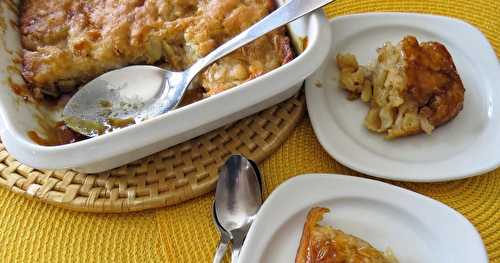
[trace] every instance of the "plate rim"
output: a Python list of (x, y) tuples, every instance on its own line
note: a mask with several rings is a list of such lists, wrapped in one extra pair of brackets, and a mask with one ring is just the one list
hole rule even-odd
[[(390, 192), (400, 195), (404, 195), (415, 200), (416, 203), (440, 210), (450, 218), (455, 218), (455, 223), (459, 223), (465, 227), (461, 233), (464, 236), (469, 237), (468, 241), (473, 240), (472, 245), (468, 244), (467, 248), (468, 252), (472, 252), (474, 257), (478, 257), (477, 263), (488, 263), (488, 257), (487, 251), (483, 241), (478, 231), (472, 223), (463, 215), (454, 209), (441, 202), (416, 192), (394, 185), (372, 179), (346, 175), (329, 173), (312, 173), (308, 174), (303, 174), (289, 179), (277, 187), (266, 200), (257, 215), (256, 219), (250, 229), (240, 255), (240, 260), (242, 263), (249, 262), (253, 262), (255, 258), (261, 258), (269, 241), (271, 240), (274, 234), (281, 226), (283, 222), (270, 222), (266, 216), (277, 211), (273, 208), (280, 204), (277, 199), (287, 195), (292, 192), (309, 202), (316, 203), (321, 201), (314, 201), (320, 197), (310, 197), (307, 193), (308, 189), (302, 187), (306, 184), (311, 185), (322, 185), (329, 184), (333, 185), (337, 182), (343, 181), (352, 185), (352, 188), (341, 188), (337, 191), (321, 192), (322, 200), (327, 200), (329, 196), (337, 198), (343, 195), (351, 197), (361, 197), (366, 199), (368, 194), (362, 191), (357, 191), (356, 187), (370, 187), (381, 192)], [(305, 208), (300, 205), (290, 205), (288, 206), (281, 206), (281, 211), (286, 210), (292, 215)], [(273, 231), (259, 232), (263, 225), (273, 225)], [(403, 202), (398, 200), (392, 202)], [(312, 198), (312, 200), (306, 200)]]
[[(423, 176), (415, 174), (429, 174), (428, 171), (417, 173), (413, 172), (424, 163), (427, 167), (429, 162), (418, 161), (408, 166), (412, 171), (413, 175), (404, 174), (399, 170), (391, 172), (390, 170), (382, 171), (377, 167), (370, 167), (365, 164), (361, 165), (350, 156), (342, 153), (335, 149), (335, 145), (330, 144), (331, 140), (323, 131), (323, 125), (317, 116), (319, 111), (314, 105), (318, 101), (311, 99), (313, 93), (318, 89), (314, 84), (316, 79), (322, 79), (317, 77), (319, 72), (324, 69), (326, 60), (320, 68), (307, 78), (305, 84), (307, 108), (313, 130), (319, 142), (329, 155), (343, 165), (349, 168), (360, 172), (370, 176), (386, 179), (413, 182), (440, 182), (467, 178), (487, 173), (500, 167), (500, 154), (491, 154), (491, 159), (483, 161), (485, 164), (475, 169), (462, 172), (456, 172), (443, 175), (443, 171), (439, 171), (439, 176)], [(489, 48), (482, 51), (489, 57), (497, 58), (490, 43), (481, 31), (472, 25), (462, 20), (444, 16), (415, 13), (393, 12), (374, 12), (372, 13), (365, 13), (339, 16), (329, 20), (330, 26), (337, 21), (352, 19), (378, 18), (382, 16), (386, 18), (395, 19), (412, 17), (416, 19), (431, 19), (450, 22), (466, 28), (476, 34), (474, 38), (476, 43), (486, 44)], [(490, 65), (483, 66), (490, 71), (498, 71), (500, 75), (500, 63), (490, 63)], [(370, 153), (371, 157), (375, 155), (383, 159), (388, 160), (388, 158), (374, 153)], [(395, 160), (389, 160), (393, 163), (403, 163), (403, 161)], [(386, 24), (395, 24), (391, 19)], [(490, 81), (496, 81), (493, 75)], [(496, 80), (500, 83), (500, 77)], [(450, 160), (444, 160), (441, 162), (447, 162)], [(346, 134), (342, 130), (341, 133)], [(498, 159), (494, 157), (498, 155)], [(349, 143), (356, 143), (354, 141)]]

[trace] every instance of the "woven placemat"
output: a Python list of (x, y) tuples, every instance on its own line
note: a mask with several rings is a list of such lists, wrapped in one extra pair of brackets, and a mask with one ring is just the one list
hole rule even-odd
[(110, 171), (97, 174), (84, 174), (69, 170), (59, 170), (55, 171), (34, 169), (18, 162), (6, 150), (0, 143), (0, 185), (6, 187), (12, 191), (62, 207), (74, 210), (92, 212), (126, 212), (173, 205), (202, 195), (214, 189), (218, 176), (218, 170), (230, 154), (240, 153), (259, 163), (276, 150), (288, 136), (304, 114), (305, 110), (305, 96), (301, 92), (288, 100), (261, 112), (191, 140), (145, 158)]

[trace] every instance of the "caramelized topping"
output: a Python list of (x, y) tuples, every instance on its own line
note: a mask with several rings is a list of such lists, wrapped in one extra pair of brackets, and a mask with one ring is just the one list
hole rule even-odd
[(328, 226), (323, 226), (319, 225), (319, 221), (321, 221), (324, 214), (330, 211), (326, 208), (314, 207), (309, 212), (304, 227), (300, 245), (297, 254), (295, 263), (397, 263), (397, 260), (391, 255), (387, 256), (378, 251), (365, 241)]
[(405, 56), (406, 66), (406, 73), (408, 92), (411, 96), (419, 105), (421, 114), (428, 118), (431, 123), (436, 126), (440, 125), (448, 121), (457, 115), (463, 107), (464, 95), (465, 90), (461, 80), (457, 72), (451, 56), (442, 44), (435, 42), (427, 42), (419, 45), (415, 37), (406, 37), (402, 42), (402, 48)]

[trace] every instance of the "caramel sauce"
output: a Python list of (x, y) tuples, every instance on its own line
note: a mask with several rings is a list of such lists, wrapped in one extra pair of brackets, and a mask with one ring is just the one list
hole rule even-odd
[[(5, 33), (7, 30), (7, 24), (3, 17), (0, 17), (0, 33), (2, 33), (2, 42), (0, 43), (4, 44), (4, 46), (3, 48), (7, 51), (8, 51), (6, 47), (5, 46), (5, 39), (3, 37)], [(3, 10), (0, 4), (0, 13)]]
[(29, 102), (33, 102), (36, 100), (34, 100), (30, 91), (26, 86), (27, 85), (15, 83), (10, 76), (8, 77), (7, 78), (7, 83), (11, 90), (17, 95), (23, 99), (23, 101)]
[(62, 110), (74, 93), (70, 93), (72, 94), (64, 94), (57, 98), (46, 96), (42, 99), (37, 99), (36, 102), (37, 105), (42, 107), (42, 108), (50, 111), (53, 112), (60, 110)]
[(50, 140), (46, 139), (40, 137), (37, 132), (33, 131), (28, 131), (27, 134), (29, 138), (37, 144), (44, 146), (50, 146), (51, 144)]
[(73, 131), (64, 124), (64, 122), (57, 122), (54, 126), (41, 125), (43, 132), (43, 138), (39, 133), (35, 131), (28, 131), (27, 135), (31, 140), (40, 145), (45, 146), (56, 146), (73, 143), (79, 141), (86, 139), (86, 137), (77, 133)]
[(29, 94), (25, 92), (24, 86), (15, 84), (14, 84), (10, 86), (12, 87), (11, 88), (15, 94), (21, 97), (25, 101), (29, 101)]
[(295, 47), (300, 53), (304, 52), (308, 45), (308, 38), (306, 37), (299, 37), (292, 40), (294, 40), (293, 42)]
[[(39, 132), (31, 130), (27, 132), (27, 136), (35, 143), (44, 146), (56, 146), (73, 143), (87, 139), (87, 137), (75, 132), (65, 125), (64, 121), (56, 122), (41, 116), (36, 116), (37, 121), (42, 130)], [(185, 95), (179, 106), (179, 108), (203, 99), (203, 90), (199, 88), (187, 90)], [(45, 108), (54, 110), (64, 106), (66, 99), (63, 98), (59, 99), (46, 99), (37, 102), (42, 104)], [(134, 119), (119, 120), (115, 119), (110, 119), (116, 127), (122, 128), (134, 124)], [(23, 92), (24, 86), (19, 86), (11, 85), (12, 90), (18, 95)], [(21, 92), (19, 94), (15, 91)], [(70, 97), (70, 95), (66, 95), (65, 96)]]
[(64, 121), (55, 121), (43, 114), (43, 110), (54, 111), (63, 108), (70, 96), (71, 95), (63, 95), (62, 97), (55, 99), (44, 98), (43, 100), (37, 100), (33, 99), (33, 103), (39, 108), (39, 113), (33, 116), (36, 120), (40, 129), (39, 131), (35, 131), (31, 130), (27, 132), (27, 136), (35, 143), (44, 146), (56, 146), (68, 144), (87, 139), (87, 137), (75, 132), (65, 125)]
[(306, 37), (302, 38), (301, 37), (302, 42), (302, 46), (304, 49), (304, 50), (307, 48), (308, 44), (308, 38)]
[(182, 100), (179, 105), (179, 107), (182, 107), (191, 104), (195, 102), (203, 99), (203, 89), (201, 88), (196, 88), (192, 89), (188, 89), (185, 94)]
[(128, 126), (132, 125), (136, 123), (134, 119), (132, 118), (123, 119), (109, 118), (108, 121), (111, 126), (117, 128), (124, 128)]
[(15, 94), (19, 96), (25, 101), (35, 104), (35, 106), (40, 107), (40, 112), (33, 117), (37, 120), (38, 126), (42, 128), (38, 131), (29, 130), (26, 135), (35, 143), (44, 146), (57, 146), (72, 143), (86, 139), (86, 137), (73, 131), (65, 125), (63, 121), (57, 122), (45, 116), (44, 117), (41, 109), (51, 111), (55, 111), (61, 109), (66, 103), (70, 95), (63, 95), (61, 98), (55, 99), (44, 98), (43, 100), (37, 100), (33, 97), (30, 89), (23, 84), (16, 84), (9, 76), (8, 83), (10, 88)]

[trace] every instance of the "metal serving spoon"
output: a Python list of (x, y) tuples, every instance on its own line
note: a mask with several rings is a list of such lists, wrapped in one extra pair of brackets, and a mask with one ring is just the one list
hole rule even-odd
[(229, 233), (232, 241), (232, 262), (237, 262), (242, 245), (248, 231), (262, 203), (260, 174), (253, 164), (245, 158), (239, 155), (232, 155), (226, 162), (221, 170), (217, 186), (214, 205), (215, 209), (215, 218), (222, 228)]
[(169, 111), (177, 107), (190, 84), (197, 74), (210, 64), (239, 48), (255, 40), (265, 34), (327, 4), (333, 0), (291, 0), (237, 36), (220, 46), (205, 57), (200, 59), (184, 72), (174, 72), (152, 66), (131, 66), (106, 73), (88, 83), (72, 96), (63, 111), (63, 119), (70, 128), (84, 135), (92, 137), (154, 117)]

